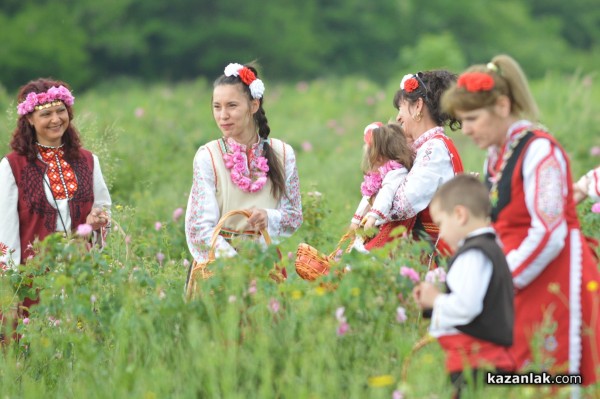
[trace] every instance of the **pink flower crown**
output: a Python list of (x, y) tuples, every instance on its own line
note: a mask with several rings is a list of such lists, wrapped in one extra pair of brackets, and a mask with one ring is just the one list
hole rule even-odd
[(27, 115), (35, 110), (39, 110), (60, 104), (61, 102), (68, 106), (72, 106), (74, 103), (74, 98), (70, 91), (64, 86), (60, 85), (59, 87), (54, 86), (48, 89), (48, 91), (39, 93), (32, 92), (28, 93), (24, 101), (18, 104), (17, 109), (17, 113), (20, 115)]
[(239, 76), (243, 83), (249, 87), (251, 94), (254, 99), (259, 99), (263, 97), (265, 89), (264, 83), (259, 79), (256, 76), (252, 70), (247, 67), (237, 63), (229, 63), (224, 70), (224, 75), (229, 77), (230, 76)]
[(365, 127), (364, 132), (364, 141), (369, 147), (372, 143), (372, 138), (373, 130), (380, 127), (384, 126), (383, 123), (379, 122), (373, 122)]

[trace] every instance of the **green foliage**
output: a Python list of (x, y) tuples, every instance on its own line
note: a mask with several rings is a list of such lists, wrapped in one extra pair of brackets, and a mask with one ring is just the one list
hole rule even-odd
[[(218, 2), (206, 0), (107, 0), (25, 1), (5, 0), (0, 7), (0, 82), (11, 90), (40, 75), (62, 78), (81, 90), (116, 76), (126, 76), (147, 81), (159, 80), (184, 81), (199, 76), (216, 77), (228, 61), (247, 62), (255, 60), (267, 68), (269, 77), (278, 81), (310, 79), (351, 74), (366, 74), (379, 83), (386, 81), (391, 73), (401, 68), (409, 70), (440, 67), (459, 68), (472, 63), (484, 62), (496, 53), (509, 53), (516, 57), (533, 78), (543, 76), (547, 65), (566, 73), (580, 68), (585, 72), (593, 71), (598, 62), (598, 22), (600, 15), (592, 0), (573, 0), (569, 2), (512, 0), (483, 2), (433, 0), (429, 2), (384, 0), (370, 1), (309, 0), (300, 2), (289, 0), (265, 0), (256, 6), (241, 0)], [(48, 15), (58, 16), (49, 22)]]
[[(210, 112), (211, 85), (202, 78), (179, 84), (149, 84), (127, 79), (115, 80), (78, 95), (75, 110), (85, 145), (100, 155), (100, 163), (112, 188), (114, 225), (105, 250), (86, 252), (84, 239), (52, 236), (39, 246), (38, 255), (27, 266), (0, 279), (0, 313), (9, 316), (19, 297), (39, 291), (41, 302), (32, 308), (28, 323), (18, 322), (17, 331), (24, 336), (0, 352), (0, 397), (49, 397), (132, 398), (191, 397), (389, 398), (396, 388), (415, 398), (450, 397), (449, 384), (444, 376), (442, 351), (433, 343), (412, 354), (412, 348), (428, 327), (408, 296), (414, 284), (401, 274), (402, 267), (412, 267), (423, 277), (426, 271), (422, 261), (428, 247), (403, 241), (401, 246), (374, 251), (371, 255), (344, 254), (330, 275), (312, 283), (299, 279), (294, 270), (294, 254), (299, 242), (306, 242), (329, 254), (348, 226), (360, 198), (362, 129), (373, 120), (388, 121), (396, 116), (390, 101), (401, 75), (384, 85), (355, 75), (330, 79), (307, 80), (296, 84), (267, 83), (265, 106), (273, 136), (287, 141), (295, 148), (303, 196), (305, 223), (295, 235), (277, 244), (284, 256), (279, 261), (275, 246), (264, 253), (252, 245), (243, 245), (246, 256), (212, 263), (214, 277), (201, 283), (200, 298), (185, 303), (182, 292), (190, 257), (185, 241), (183, 217), (173, 219), (173, 211), (186, 205), (193, 157), (200, 144), (219, 136)], [(588, 151), (598, 143), (598, 117), (592, 107), (600, 98), (593, 76), (549, 73), (545, 79), (531, 82), (546, 123), (571, 155), (575, 177), (599, 161)], [(520, 398), (567, 394), (544, 391), (543, 387), (486, 388), (465, 397)], [(452, 133), (468, 171), (480, 171), (484, 154), (458, 133)], [(0, 89), (0, 103), (9, 109), (0, 120), (3, 141), (7, 143), (16, 118), (13, 100)], [(598, 237), (598, 214), (591, 214), (589, 201), (579, 208), (584, 230)], [(278, 285), (267, 276), (276, 261), (287, 269), (289, 279)], [(398, 307), (404, 307), (407, 319), (403, 324), (397, 321)], [(350, 327), (345, 334), (337, 335), (343, 319)], [(335, 317), (343, 306), (343, 316)]]

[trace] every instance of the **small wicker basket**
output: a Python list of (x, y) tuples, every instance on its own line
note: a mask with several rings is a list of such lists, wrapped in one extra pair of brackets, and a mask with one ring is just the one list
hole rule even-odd
[[(230, 217), (236, 215), (242, 215), (248, 218), (251, 216), (251, 212), (244, 210), (232, 210), (223, 215), (215, 227), (213, 234), (210, 241), (210, 245), (207, 260), (201, 263), (194, 261), (190, 266), (186, 282), (185, 291), (187, 299), (192, 299), (197, 289), (198, 281), (200, 279), (204, 280), (210, 278), (214, 273), (208, 269), (208, 265), (215, 261), (215, 252), (217, 240), (224, 223)], [(267, 245), (270, 245), (272, 241), (266, 229), (260, 231)]]
[(297, 249), (296, 254), (295, 266), (297, 274), (302, 278), (306, 280), (312, 281), (319, 277), (319, 276), (328, 275), (332, 263), (346, 240), (350, 240), (349, 244), (345, 250), (345, 252), (349, 252), (351, 249), (355, 235), (355, 230), (350, 230), (342, 236), (337, 245), (336, 249), (327, 255), (306, 243), (300, 243)]

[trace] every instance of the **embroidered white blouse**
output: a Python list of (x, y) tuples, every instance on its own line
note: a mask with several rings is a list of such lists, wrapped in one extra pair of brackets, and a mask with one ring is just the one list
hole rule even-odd
[(439, 186), (454, 177), (454, 172), (451, 160), (451, 154), (443, 141), (433, 136), (444, 133), (444, 129), (440, 127), (435, 127), (422, 134), (412, 145), (415, 156), (415, 161), (405, 180), (400, 186), (395, 195), (390, 216), (392, 220), (405, 220), (415, 216), (427, 207)]
[(372, 207), (369, 201), (371, 197), (367, 196), (363, 196), (355, 213), (351, 221), (353, 223), (359, 224), (365, 216), (369, 217), (373, 216), (376, 220), (375, 226), (379, 226), (390, 221), (389, 218), (395, 194), (401, 184), (405, 181), (406, 177), (409, 172), (406, 168), (402, 168), (391, 170), (386, 173), (382, 181), (382, 185), (376, 195)]
[[(0, 163), (0, 260), (0, 267), (7, 267), (1, 264), (16, 267), (21, 263), (21, 249), (18, 210), (18, 188), (9, 163), (6, 158), (1, 158)], [(94, 168), (93, 173), (93, 184), (94, 202), (93, 207), (102, 208), (110, 212), (111, 200), (110, 195), (102, 174), (97, 156), (93, 155)], [(71, 226), (71, 220), (68, 199), (57, 200), (55, 204), (49, 185), (45, 185), (45, 193), (49, 203), (54, 208), (58, 205), (58, 211), (55, 231), (59, 232), (64, 230), (63, 224), (60, 219), (61, 215), (65, 226)], [(93, 241), (102, 244), (103, 234), (98, 234), (94, 232)], [(48, 175), (43, 177), (48, 182)]]
[[(205, 146), (201, 146), (195, 156), (193, 163), (193, 181), (186, 211), (186, 237), (189, 249), (196, 262), (204, 262), (208, 257), (208, 247), (215, 227), (221, 217), (216, 195), (216, 179), (209, 151)], [(285, 143), (285, 193), (280, 200), (276, 209), (266, 209), (268, 220), (268, 232), (275, 243), (278, 237), (288, 237), (296, 231), (302, 224), (302, 209), (298, 173), (296, 163), (295, 154), (291, 146)], [(237, 253), (233, 248), (223, 237), (219, 236), (216, 245), (216, 256), (233, 256)], [(263, 139), (251, 147), (255, 157), (261, 156), (263, 152)], [(242, 146), (242, 152), (245, 156), (246, 147)], [(230, 175), (222, 177), (229, 179)]]

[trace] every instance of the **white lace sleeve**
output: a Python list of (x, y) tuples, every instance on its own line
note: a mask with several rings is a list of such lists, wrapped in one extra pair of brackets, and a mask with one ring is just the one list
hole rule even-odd
[[(94, 201), (93, 208), (100, 208), (104, 210), (109, 214), (111, 213), (110, 209), (112, 204), (110, 194), (103, 176), (100, 166), (99, 160), (97, 156), (93, 155), (94, 166), (93, 175), (93, 185)], [(98, 231), (94, 231), (92, 237), (92, 242), (102, 248), (105, 246), (106, 239), (110, 226), (103, 227)]]
[(395, 194), (400, 186), (406, 179), (408, 172), (407, 168), (399, 168), (401, 169), (390, 170), (385, 176), (382, 182), (382, 186), (377, 194), (372, 207), (367, 216), (373, 216), (379, 221), (384, 222), (388, 221), (390, 217), (390, 212)]
[(14, 176), (8, 160), (4, 157), (0, 162), (0, 254), (0, 269), (4, 269), (8, 267), (16, 268), (20, 263), (21, 249), (18, 210), (18, 190)]
[(449, 152), (443, 141), (438, 139), (433, 139), (428, 141), (421, 147), (417, 151), (414, 164), (407, 176), (405, 181), (401, 185), (395, 195), (391, 212), (391, 220), (404, 220), (409, 219), (427, 207), (438, 187), (453, 177), (454, 173)]
[(287, 237), (293, 234), (301, 225), (303, 220), (300, 191), (299, 180), (296, 162), (295, 154), (291, 146), (285, 144), (285, 186), (286, 194), (279, 202), (277, 209), (267, 209), (268, 223), (268, 233), (272, 238), (279, 237)]
[[(208, 249), (213, 232), (220, 218), (220, 213), (216, 195), (215, 177), (210, 154), (206, 147), (200, 147), (194, 158), (193, 167), (193, 181), (186, 211), (185, 222), (185, 226), (186, 238), (189, 250), (193, 257), (197, 262), (204, 262), (208, 257)], [(217, 240), (216, 249), (217, 256), (234, 256), (236, 252), (223, 237), (219, 236)]]

